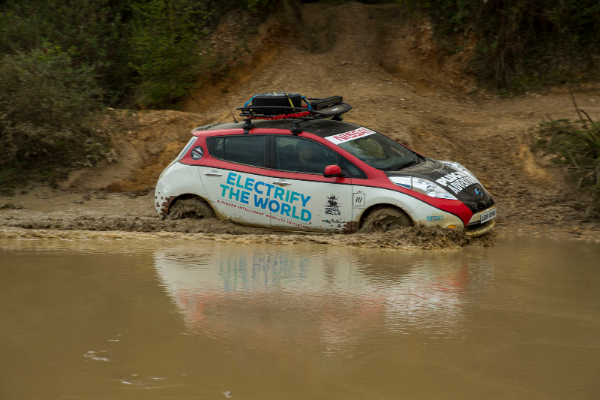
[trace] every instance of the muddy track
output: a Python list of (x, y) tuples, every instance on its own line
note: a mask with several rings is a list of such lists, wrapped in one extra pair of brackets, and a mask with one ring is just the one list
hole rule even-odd
[[(274, 16), (253, 42), (256, 54), (262, 53), (260, 67), (239, 69), (240, 76), (219, 87), (220, 97), (211, 95), (209, 102), (188, 101), (185, 106), (186, 112), (154, 111), (134, 114), (119, 112), (105, 122), (115, 129), (115, 162), (76, 172), (56, 190), (43, 186), (0, 199), (0, 204), (11, 203), (26, 209), (0, 209), (0, 226), (7, 229), (110, 230), (149, 232), (200, 232), (204, 234), (265, 235), (286, 236), (270, 231), (243, 228), (224, 223), (202, 226), (186, 222), (161, 222), (154, 216), (151, 194), (131, 200), (123, 194), (105, 194), (111, 191), (145, 194), (151, 191), (161, 170), (169, 163), (189, 137), (189, 129), (206, 123), (230, 121), (231, 117), (225, 102), (238, 107), (256, 93), (272, 91), (289, 91), (317, 97), (339, 94), (354, 107), (345, 120), (371, 127), (431, 157), (458, 161), (474, 172), (494, 196), (499, 209), (498, 230), (537, 233), (566, 238), (579, 238), (600, 241), (600, 224), (582, 221), (584, 205), (568, 193), (560, 171), (553, 168), (531, 152), (532, 133), (547, 114), (554, 118), (574, 118), (573, 106), (567, 88), (557, 88), (545, 94), (528, 94), (519, 98), (505, 99), (477, 90), (471, 79), (461, 73), (475, 44), (469, 43), (462, 53), (445, 57), (433, 41), (431, 27), (426, 20), (416, 20), (402, 14), (395, 5), (369, 5), (349, 3), (343, 5), (305, 4), (293, 15)], [(577, 93), (579, 104), (593, 117), (600, 117), (600, 90), (590, 87)], [(295, 20), (295, 30), (282, 34), (273, 19)], [(218, 32), (239, 32), (234, 27), (223, 26)], [(108, 200), (94, 199), (100, 196), (117, 196)], [(202, 98), (202, 88), (194, 97)], [(370, 239), (356, 235), (357, 241)], [(81, 200), (87, 196), (94, 201)], [(235, 25), (236, 19), (226, 22)]]
[(408, 250), (414, 249), (427, 250), (456, 249), (469, 245), (488, 247), (493, 245), (496, 234), (489, 234), (475, 238), (468, 237), (463, 232), (440, 228), (416, 227), (400, 229), (385, 233), (358, 233), (350, 235), (336, 234), (310, 234), (299, 232), (280, 232), (263, 229), (246, 228), (226, 221), (198, 220), (163, 221), (151, 217), (109, 218), (77, 217), (70, 220), (47, 218), (35, 221), (14, 219), (4, 222), (0, 228), (0, 238), (39, 239), (45, 238), (78, 239), (102, 238), (109, 239), (136, 239), (142, 237), (223, 241), (244, 244), (268, 243), (278, 245), (290, 245), (302, 243), (322, 244), (345, 247), (356, 247), (373, 249)]
[(466, 245), (487, 246), (493, 245), (495, 235), (489, 235), (479, 238), (470, 238), (460, 232), (435, 228), (409, 228), (388, 233), (326, 234), (275, 231), (270, 229), (246, 227), (227, 221), (215, 219), (196, 220), (188, 219), (171, 221), (158, 218), (152, 207), (153, 193), (138, 195), (131, 193), (108, 193), (104, 191), (76, 192), (38, 186), (12, 197), (13, 202), (0, 204), (0, 238), (40, 239), (45, 238), (73, 239), (88, 238), (116, 239), (157, 238), (229, 241), (242, 244), (265, 243), (284, 245), (302, 243), (325, 244), (339, 246), (388, 249), (457, 249)]

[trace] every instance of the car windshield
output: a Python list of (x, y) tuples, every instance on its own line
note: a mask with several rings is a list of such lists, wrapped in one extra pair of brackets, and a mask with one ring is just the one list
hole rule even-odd
[(362, 161), (374, 168), (385, 171), (396, 171), (419, 163), (419, 157), (413, 152), (405, 147), (381, 134), (376, 132), (370, 131), (368, 135), (363, 135), (355, 139), (346, 141), (342, 143), (338, 143), (338, 146), (347, 151)]

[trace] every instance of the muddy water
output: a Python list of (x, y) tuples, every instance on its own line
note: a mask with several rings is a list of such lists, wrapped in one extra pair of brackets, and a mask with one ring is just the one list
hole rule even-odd
[(472, 247), (451, 251), (373, 251), (306, 244), (291, 246), (245, 245), (211, 242), (136, 240), (0, 240), (0, 399), (345, 399), (598, 399), (600, 386), (600, 246), (511, 236), (499, 239), (493, 248)]

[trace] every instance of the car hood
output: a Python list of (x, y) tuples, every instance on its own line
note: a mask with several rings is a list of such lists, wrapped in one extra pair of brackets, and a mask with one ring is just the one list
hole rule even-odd
[(464, 204), (474, 213), (487, 209), (495, 204), (492, 195), (478, 182), (474, 182), (464, 173), (440, 161), (425, 157), (425, 161), (411, 167), (403, 169), (399, 171), (385, 171), (386, 175), (390, 177), (413, 177), (425, 179), (436, 183), (453, 195)]

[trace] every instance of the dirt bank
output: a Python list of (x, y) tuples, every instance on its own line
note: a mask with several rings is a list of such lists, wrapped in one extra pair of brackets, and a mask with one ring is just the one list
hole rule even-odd
[[(431, 28), (427, 21), (407, 19), (395, 5), (370, 5), (347, 3), (342, 5), (306, 4), (300, 8), (295, 29), (282, 38), (280, 30), (262, 30), (261, 39), (266, 46), (258, 68), (239, 69), (239, 75), (218, 86), (220, 97), (211, 91), (210, 102), (189, 101), (186, 105), (188, 112), (154, 111), (135, 113), (119, 112), (105, 121), (115, 130), (115, 152), (113, 162), (76, 172), (57, 189), (37, 187), (11, 197), (0, 197), (0, 205), (11, 203), (24, 209), (0, 208), (0, 227), (42, 229), (108, 229), (149, 232), (199, 232), (203, 234), (270, 235), (274, 232), (239, 227), (224, 223), (200, 226), (185, 222), (159, 222), (153, 214), (151, 191), (159, 174), (190, 137), (189, 129), (206, 123), (230, 121), (231, 117), (225, 101), (233, 107), (240, 106), (255, 93), (274, 91), (300, 92), (309, 96), (342, 95), (354, 108), (345, 119), (373, 128), (394, 138), (431, 157), (458, 161), (474, 172), (495, 197), (499, 209), (498, 230), (600, 241), (600, 224), (582, 220), (584, 205), (570, 195), (559, 171), (546, 164), (530, 151), (531, 134), (543, 118), (573, 118), (574, 112), (568, 90), (559, 88), (545, 94), (531, 93), (518, 98), (506, 99), (476, 90), (471, 79), (460, 73), (469, 56), (469, 45), (462, 54), (443, 56), (431, 38)], [(580, 106), (594, 118), (600, 116), (600, 92), (593, 86), (576, 93)], [(354, 234), (347, 242), (371, 240)], [(275, 232), (277, 238), (290, 237)]]

